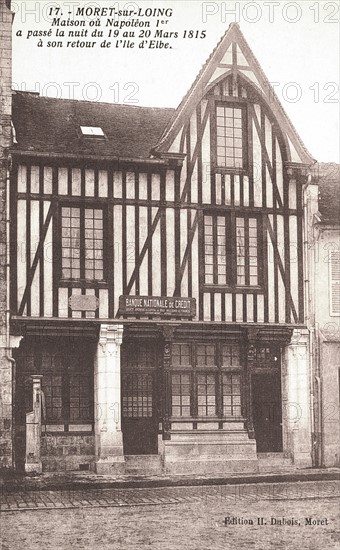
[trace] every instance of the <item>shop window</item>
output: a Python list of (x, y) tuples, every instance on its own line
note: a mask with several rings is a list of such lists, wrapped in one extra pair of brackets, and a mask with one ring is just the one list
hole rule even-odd
[(59, 421), (63, 418), (62, 401), (62, 376), (54, 376), (49, 373), (46, 373), (43, 378), (42, 383), (42, 389), (45, 396), (46, 416), (49, 422), (55, 422)]
[(218, 343), (196, 343), (172, 343), (170, 383), (171, 401), (171, 417), (177, 417), (207, 418), (214, 417), (235, 417), (241, 415), (241, 369), (240, 346), (235, 343), (226, 344)]
[(186, 374), (172, 374), (171, 381), (171, 397), (172, 403), (171, 412), (172, 416), (177, 417), (190, 417), (191, 395), (191, 383), (190, 375)]
[(222, 376), (223, 398), (223, 415), (227, 417), (230, 416), (241, 416), (241, 378), (240, 374), (224, 373)]
[(62, 207), (61, 212), (61, 245), (62, 249), (61, 268), (62, 278), (67, 279), (104, 280), (104, 226), (103, 211), (101, 208), (69, 207)]
[(64, 353), (58, 350), (58, 346), (51, 346), (43, 348), (39, 345), (32, 345), (30, 351), (24, 348), (17, 360), (17, 381), (18, 393), (22, 392), (22, 410), (20, 414), (24, 422), (24, 413), (32, 409), (32, 385), (29, 377), (34, 374), (42, 375), (42, 389), (44, 396), (46, 417), (42, 420), (47, 424), (62, 424), (66, 427), (70, 424), (88, 424), (93, 422), (93, 354), (90, 348), (83, 344), (81, 351), (69, 349), (69, 353)]
[(240, 347), (237, 345), (224, 345), (226, 344), (222, 345), (222, 365), (223, 367), (240, 366), (241, 364), (240, 351)]
[(172, 362), (173, 366), (190, 366), (191, 364), (190, 347), (188, 344), (174, 344), (172, 350)]
[(213, 366), (216, 364), (215, 357), (215, 346), (213, 345), (205, 345), (199, 344), (201, 345), (197, 345), (196, 352), (197, 362), (197, 366)]
[(197, 391), (198, 411), (198, 416), (216, 416), (216, 376), (213, 374), (198, 374), (197, 379)]

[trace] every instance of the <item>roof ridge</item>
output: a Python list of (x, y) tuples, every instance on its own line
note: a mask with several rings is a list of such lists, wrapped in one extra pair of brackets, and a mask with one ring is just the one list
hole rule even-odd
[(135, 105), (124, 103), (114, 103), (107, 101), (94, 101), (81, 99), (63, 98), (65, 97), (57, 98), (49, 96), (41, 96), (38, 92), (19, 90), (13, 90), (15, 93), (15, 95), (25, 95), (29, 96), (33, 99), (41, 100), (58, 101), (77, 103), (84, 103), (94, 105), (117, 106), (124, 107), (142, 109), (162, 110), (175, 111), (175, 107), (159, 107), (140, 105)]

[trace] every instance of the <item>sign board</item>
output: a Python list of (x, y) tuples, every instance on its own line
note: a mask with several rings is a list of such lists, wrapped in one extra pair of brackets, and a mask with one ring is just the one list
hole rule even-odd
[(72, 311), (93, 311), (97, 310), (99, 303), (98, 298), (93, 295), (72, 295), (69, 299), (69, 305)]
[(119, 313), (123, 315), (149, 315), (173, 317), (182, 317), (191, 318), (196, 315), (196, 299), (192, 298), (178, 297), (167, 297), (145, 296), (132, 296), (122, 295), (119, 299)]

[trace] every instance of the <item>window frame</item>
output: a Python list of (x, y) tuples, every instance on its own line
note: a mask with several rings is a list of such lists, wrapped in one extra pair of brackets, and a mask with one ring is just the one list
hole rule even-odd
[[(95, 346), (84, 341), (74, 349), (70, 342), (68, 354), (62, 350), (58, 343), (45, 345), (38, 340), (31, 343), (29, 348), (25, 347), (18, 358), (19, 369), (17, 382), (20, 386), (22, 401), (19, 412), (24, 421), (25, 410), (31, 407), (32, 387), (30, 383), (23, 383), (29, 381), (29, 375), (37, 374), (42, 375), (42, 389), (44, 397), (46, 416), (42, 418), (43, 426), (62, 426), (62, 429), (53, 429), (53, 432), (69, 433), (76, 434), (77, 430), (70, 430), (70, 426), (88, 426), (90, 430), (82, 431), (82, 433), (93, 432), (94, 422), (94, 387), (93, 362)], [(72, 385), (78, 389), (76, 396), (72, 391), (71, 381), (72, 377), (79, 377), (82, 381), (86, 376), (87, 391), (85, 396), (81, 395), (81, 384)], [(60, 409), (60, 418), (47, 417), (48, 409)], [(82, 399), (86, 400), (88, 411), (87, 417), (81, 417), (81, 411), (83, 407)], [(72, 419), (72, 409), (79, 408), (79, 417)], [(60, 406), (55, 406), (52, 399), (60, 399)], [(55, 386), (53, 379), (60, 378), (60, 384)], [(72, 400), (78, 400), (77, 407), (72, 406)], [(51, 404), (47, 407), (47, 402), (50, 398)], [(77, 358), (77, 366), (75, 366), (74, 358)], [(44, 365), (45, 360), (49, 362), (48, 366)], [(52, 392), (46, 391), (49, 387)], [(55, 391), (57, 386), (59, 390)]]
[[(205, 209), (202, 214), (201, 229), (201, 245), (202, 285), (205, 290), (214, 289), (225, 289), (241, 292), (248, 289), (259, 291), (263, 291), (263, 263), (264, 259), (262, 238), (263, 228), (262, 215), (252, 212), (237, 212), (229, 210), (213, 209)], [(236, 219), (241, 218), (247, 221), (248, 230), (245, 239), (246, 247), (248, 248), (246, 258), (246, 276), (245, 284), (237, 284), (237, 228)], [(232, 234), (232, 238), (229, 242), (225, 244), (226, 257), (225, 269), (226, 283), (220, 283), (218, 282), (217, 239), (217, 217), (221, 217), (225, 218), (226, 238), (227, 239), (228, 230)], [(249, 219), (253, 218), (257, 220), (257, 285), (250, 284), (250, 273), (249, 250), (247, 244), (249, 241)], [(206, 272), (206, 265), (205, 218), (209, 216), (213, 218), (213, 235), (212, 244), (208, 243), (207, 246), (212, 246), (213, 252), (213, 282), (206, 282), (206, 275), (212, 275)]]
[[(215, 99), (213, 102), (212, 131), (212, 156), (215, 169), (216, 170), (221, 173), (245, 173), (248, 169), (248, 154), (247, 143), (248, 119), (247, 106), (245, 102), (235, 101), (234, 99), (230, 101), (219, 99)], [(217, 108), (219, 107), (237, 109), (241, 109), (242, 149), (242, 162), (240, 166), (222, 165), (218, 163), (217, 145)]]
[(339, 299), (340, 287), (340, 251), (336, 250), (330, 250), (328, 257), (328, 263), (329, 297), (329, 313), (330, 317), (338, 317), (340, 313)]
[[(169, 369), (170, 380), (169, 395), (170, 416), (171, 422), (196, 421), (243, 421), (243, 417), (245, 397), (244, 396), (244, 364), (241, 345), (240, 342), (229, 342), (228, 345), (232, 347), (238, 348), (239, 365), (223, 365), (223, 346), (227, 342), (209, 341), (174, 341), (171, 346), (171, 363)], [(178, 407), (178, 405), (173, 403), (172, 378), (175, 374), (189, 376), (190, 392), (190, 416), (184, 415), (175, 416), (172, 414), (173, 410), (173, 406)], [(223, 374), (240, 375), (240, 415), (224, 415)], [(214, 402), (215, 412), (213, 415), (207, 414), (205, 415), (199, 414), (199, 407), (204, 405), (199, 403), (199, 393), (198, 388), (200, 375), (213, 376), (215, 387)], [(175, 345), (185, 345), (189, 347), (191, 365), (173, 365), (172, 361), (173, 355), (173, 350)], [(199, 365), (197, 359), (198, 355), (197, 350), (199, 346), (214, 346), (214, 365)], [(206, 407), (212, 406), (208, 402), (209, 393), (206, 393)]]
[[(63, 201), (59, 203), (58, 227), (58, 233), (59, 241), (58, 246), (59, 252), (58, 257), (59, 261), (58, 270), (59, 280), (61, 285), (74, 286), (107, 286), (108, 278), (108, 267), (107, 263), (108, 253), (107, 222), (107, 207), (101, 203), (88, 203)], [(63, 277), (63, 248), (62, 244), (63, 240), (63, 208), (80, 208), (80, 252), (79, 256), (80, 260), (80, 278)], [(103, 258), (102, 279), (93, 279), (86, 278), (86, 262), (85, 233), (85, 210), (101, 210), (102, 214), (102, 250)]]

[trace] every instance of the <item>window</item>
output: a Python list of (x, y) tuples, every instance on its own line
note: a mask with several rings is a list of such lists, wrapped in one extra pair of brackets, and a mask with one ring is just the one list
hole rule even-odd
[(243, 111), (241, 107), (235, 107), (218, 105), (216, 108), (216, 130), (217, 134), (216, 138), (217, 154), (217, 164), (219, 167), (238, 168), (243, 168), (243, 162), (244, 150), (243, 141)]
[(173, 346), (172, 355), (172, 364), (177, 367), (178, 366), (191, 366), (190, 347), (188, 344), (177, 344)]
[(216, 416), (216, 383), (215, 378), (217, 377), (213, 374), (198, 374), (197, 379), (197, 384), (198, 416)]
[(126, 418), (133, 418), (152, 417), (153, 413), (153, 391), (152, 374), (134, 373), (130, 373), (122, 375), (122, 398), (123, 416)]
[(191, 393), (190, 389), (191, 385), (191, 378), (189, 374), (172, 374), (171, 387), (171, 412), (172, 416), (179, 417), (186, 417), (190, 416), (191, 398)]
[(170, 389), (171, 393), (170, 416), (177, 418), (183, 418), (241, 417), (241, 370), (240, 347), (235, 343), (226, 344), (218, 343), (214, 344), (196, 343), (173, 343), (171, 357)]
[(266, 347), (256, 347), (255, 350), (254, 362), (257, 366), (268, 367), (279, 367), (280, 363), (279, 359), (280, 357), (280, 351), (278, 347), (272, 346)]
[(330, 278), (330, 315), (334, 316), (338, 316), (340, 313), (340, 252), (330, 252), (329, 260)]
[(240, 374), (232, 373), (223, 373), (222, 377), (223, 399), (223, 415), (227, 417), (230, 416), (241, 416), (241, 378)]
[(213, 366), (216, 364), (215, 357), (215, 346), (213, 345), (208, 345), (202, 344), (197, 346), (196, 350), (197, 366)]
[(69, 344), (67, 353), (63, 352), (57, 344), (43, 347), (39, 341), (35, 344), (30, 343), (29, 347), (23, 347), (17, 361), (18, 371), (17, 385), (18, 391), (24, 393), (18, 396), (21, 408), (20, 415), (24, 421), (24, 413), (32, 409), (32, 386), (29, 377), (34, 374), (42, 375), (42, 389), (44, 396), (46, 416), (43, 420), (47, 424), (53, 424), (64, 425), (63, 429), (70, 424), (89, 424), (93, 422), (93, 348), (84, 342), (80, 343), (78, 347)]
[(84, 126), (80, 126), (81, 134), (86, 137), (94, 137), (105, 138), (105, 135), (101, 127)]
[(258, 219), (254, 217), (236, 217), (235, 222), (232, 221), (230, 214), (220, 215), (208, 215), (204, 215), (204, 261), (205, 283), (207, 285), (250, 286), (257, 286), (260, 284), (259, 269), (259, 249), (258, 242), (259, 236)]
[(228, 271), (227, 266), (230, 253), (229, 247), (230, 243), (230, 230), (227, 216), (214, 216), (206, 215), (204, 218), (204, 243), (205, 265), (205, 284), (215, 284), (226, 285), (229, 283), (228, 278)]
[(239, 346), (233, 345), (229, 344), (231, 345), (222, 345), (222, 358), (221, 356), (222, 363), (222, 367), (241, 367), (240, 350)]
[(258, 265), (257, 218), (244, 218), (236, 217), (236, 238), (237, 242), (236, 251), (237, 281), (237, 285), (247, 285), (254, 286), (258, 285)]
[(103, 251), (104, 235), (103, 233), (104, 229), (103, 210), (98, 208), (72, 207), (61, 207), (61, 216), (62, 278), (69, 279), (104, 280), (104, 256)]

